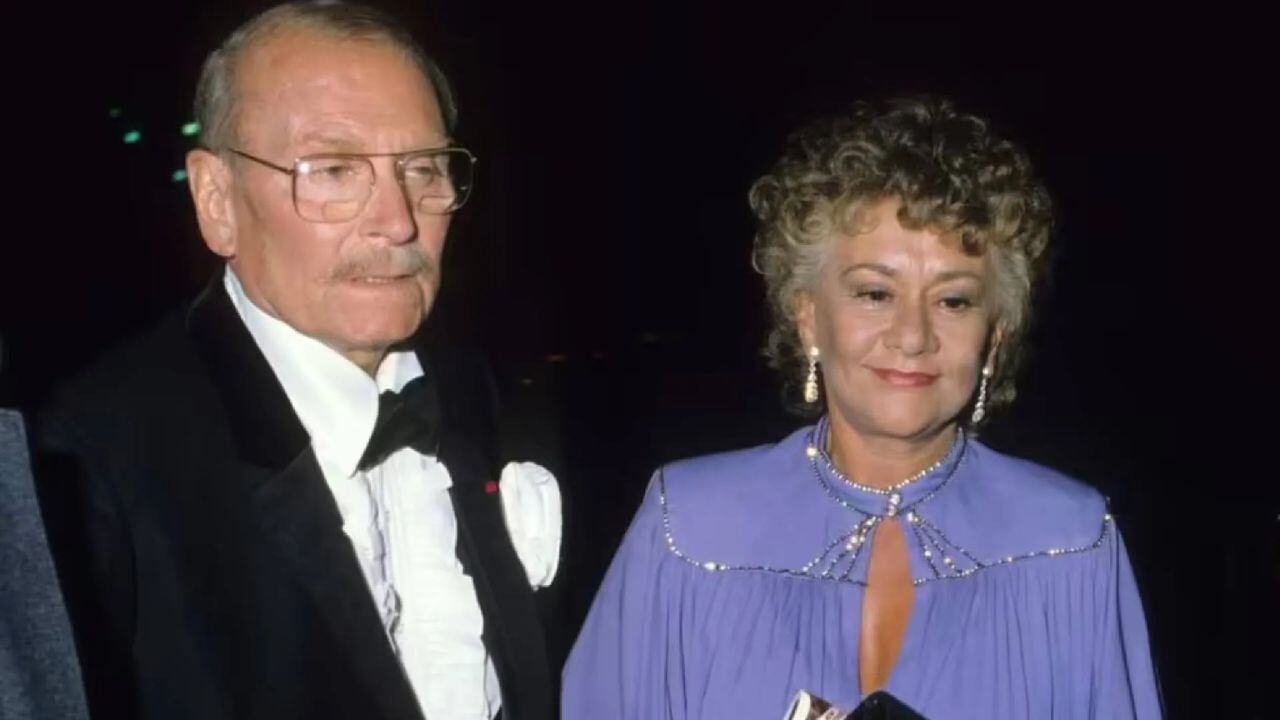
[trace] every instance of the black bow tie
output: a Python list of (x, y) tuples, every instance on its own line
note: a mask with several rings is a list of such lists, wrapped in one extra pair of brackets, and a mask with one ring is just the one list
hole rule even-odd
[(406, 384), (399, 393), (387, 390), (379, 396), (379, 408), (374, 430), (365, 451), (358, 464), (359, 471), (365, 471), (380, 464), (393, 453), (405, 447), (410, 447), (425, 455), (435, 455), (437, 448), (439, 417), (438, 403), (434, 389), (426, 380), (425, 376), (420, 376)]

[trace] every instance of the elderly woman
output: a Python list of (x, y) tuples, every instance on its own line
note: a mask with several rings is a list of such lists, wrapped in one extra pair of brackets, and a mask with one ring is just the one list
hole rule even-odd
[(799, 689), (850, 709), (875, 690), (886, 691), (928, 718), (1151, 718), (1160, 714), (1143, 613), (1121, 536), (1099, 493), (1049, 468), (999, 453), (975, 440), (975, 431), (992, 411), (1011, 400), (1033, 287), (1042, 273), (1051, 223), (1050, 201), (1023, 152), (944, 100), (903, 99), (861, 106), (798, 131), (773, 169), (752, 187), (751, 202), (759, 221), (755, 260), (765, 278), (776, 321), (767, 352), (819, 419), (776, 444), (674, 463), (659, 469), (597, 596), (564, 674), (565, 718), (781, 718)]

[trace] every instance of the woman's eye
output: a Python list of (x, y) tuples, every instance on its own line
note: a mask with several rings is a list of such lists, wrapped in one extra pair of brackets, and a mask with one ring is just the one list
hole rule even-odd
[(941, 303), (946, 309), (959, 311), (971, 308), (974, 304), (972, 300), (966, 297), (960, 296), (950, 296), (942, 299)]
[(855, 297), (862, 299), (874, 304), (878, 304), (886, 302), (891, 299), (891, 295), (888, 291), (880, 289), (864, 289), (856, 292)]

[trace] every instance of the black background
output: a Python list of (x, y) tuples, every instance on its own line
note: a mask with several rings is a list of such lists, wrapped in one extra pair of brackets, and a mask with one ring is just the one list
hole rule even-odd
[[(454, 81), (463, 113), (459, 139), (480, 157), (478, 189), (450, 232), (444, 290), (430, 321), (489, 352), (513, 415), (508, 431), (560, 475), (570, 516), (563, 581), (572, 623), (578, 623), (655, 465), (672, 458), (774, 440), (800, 422), (782, 411), (777, 386), (758, 355), (765, 325), (762, 283), (749, 266), (752, 224), (745, 193), (797, 123), (871, 93), (929, 91), (949, 95), (1023, 144), (1046, 179), (1058, 208), (1054, 275), (1036, 317), (1031, 357), (1016, 406), (993, 421), (984, 438), (994, 446), (1071, 472), (1109, 495), (1135, 564), (1170, 717), (1263, 717), (1280, 705), (1262, 677), (1273, 673), (1280, 560), (1272, 455), (1275, 319), (1268, 320), (1276, 223), (1247, 190), (1268, 187), (1269, 102), (1257, 59), (1267, 50), (1242, 34), (1210, 33), (1204, 18), (1057, 3), (1030, 10), (977, 6), (940, 12), (920, 6), (819, 2), (636, 5), (381, 1), (414, 29)], [(202, 57), (262, 4), (241, 1), (100, 9), (31, 8), (7, 30), (12, 102), (4, 115), (9, 149), (2, 186), (9, 230), (0, 267), (0, 333), (5, 339), (0, 404), (32, 410), (54, 383), (196, 292), (218, 266), (199, 241), (185, 184), (170, 180), (191, 141), (180, 134)], [(142, 142), (121, 142), (135, 128)]]

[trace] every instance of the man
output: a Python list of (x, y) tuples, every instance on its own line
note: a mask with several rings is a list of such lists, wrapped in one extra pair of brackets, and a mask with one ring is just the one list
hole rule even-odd
[(473, 158), (449, 136), (455, 113), (447, 84), (433, 62), (389, 18), (359, 5), (292, 3), (267, 11), (236, 31), (206, 62), (196, 95), (203, 147), (189, 154), (187, 168), (201, 235), (227, 268), (192, 304), (64, 389), (42, 429), (54, 539), (95, 717), (214, 718), (552, 718), (558, 673), (549, 659), (534, 590), (551, 582), (559, 551), (559, 497), (554, 477), (528, 462), (498, 469), (491, 388), (475, 363), (426, 345), (419, 330), (439, 287), (441, 254), (450, 219), (469, 193)]

